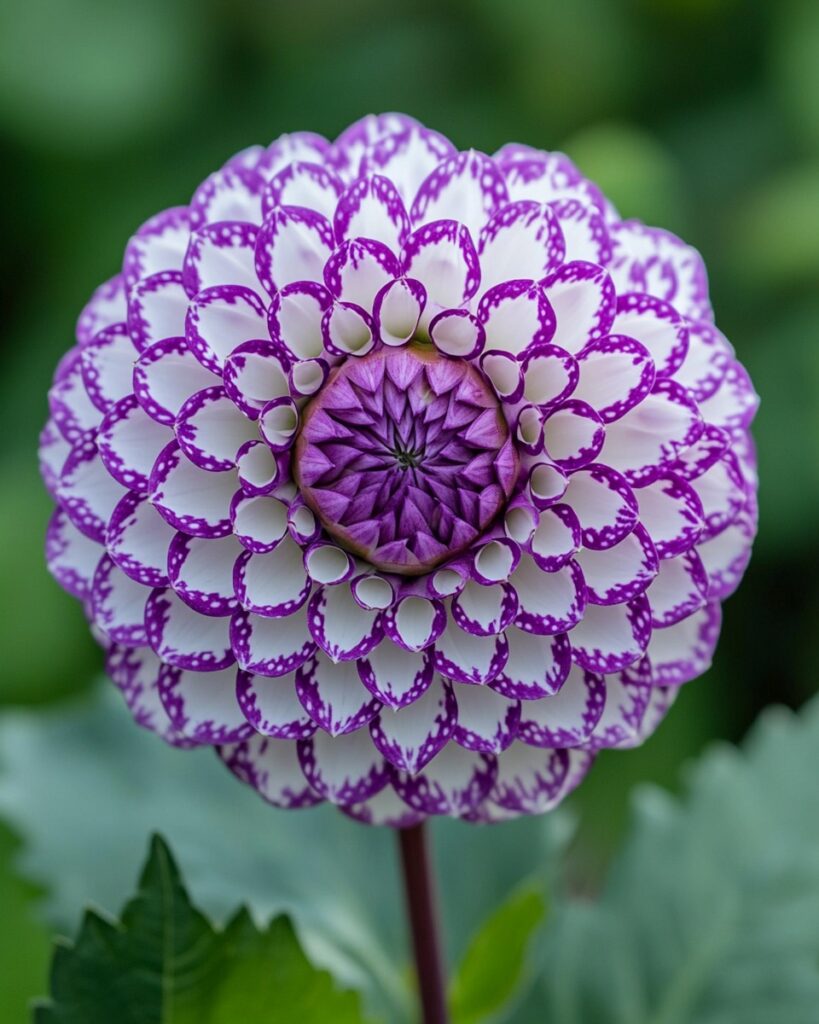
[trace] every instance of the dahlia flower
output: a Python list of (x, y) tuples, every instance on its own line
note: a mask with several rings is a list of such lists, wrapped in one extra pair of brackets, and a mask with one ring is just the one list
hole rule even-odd
[(121, 272), (97, 289), (78, 321), (76, 343), (57, 367), (41, 449), (43, 475), (57, 503), (47, 536), (47, 562), (60, 584), (82, 601), (115, 681), (137, 721), (177, 746), (212, 745), (229, 768), (276, 806), (298, 808), (329, 800), (360, 821), (408, 827), (433, 814), (484, 822), (547, 811), (577, 785), (600, 748), (636, 746), (657, 727), (681, 685), (707, 669), (718, 638), (721, 603), (740, 583), (756, 528), (756, 465), (749, 427), (758, 402), (748, 376), (714, 322), (703, 262), (696, 251), (666, 231), (625, 220), (564, 155), (508, 144), (493, 156), (464, 151), (406, 116), (365, 117), (333, 141), (299, 132), (238, 153), (197, 188), (190, 202), (149, 219), (126, 244)]

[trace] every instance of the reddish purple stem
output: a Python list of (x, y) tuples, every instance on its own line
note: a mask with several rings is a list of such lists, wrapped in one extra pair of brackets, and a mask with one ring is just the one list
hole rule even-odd
[(407, 906), (411, 928), (420, 999), (423, 1012), (423, 1024), (448, 1024), (444, 975), (440, 944), (437, 909), (437, 896), (427, 848), (425, 827), (422, 823), (412, 827), (399, 830), (399, 840)]

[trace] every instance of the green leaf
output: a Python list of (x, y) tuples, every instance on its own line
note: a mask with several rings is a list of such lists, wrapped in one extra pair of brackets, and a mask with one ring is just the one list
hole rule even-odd
[(545, 914), (546, 906), (541, 888), (530, 886), (518, 891), (488, 918), (474, 936), (451, 982), (449, 999), (454, 1024), (470, 1024), (487, 1019), (510, 1001), (524, 975), (527, 965), (527, 955), (533, 937)]
[(125, 906), (120, 922), (112, 922), (88, 910), (75, 943), (61, 942), (56, 946), (51, 973), (51, 998), (36, 1009), (35, 1024), (172, 1024), (226, 1024), (240, 1020), (250, 1024), (276, 1024), (295, 1020), (309, 1024), (321, 1021), (362, 1024), (357, 994), (337, 991), (329, 974), (313, 967), (304, 954), (289, 919), (280, 915), (262, 932), (255, 927), (247, 911), (241, 910), (221, 933), (192, 905), (170, 851), (162, 839), (154, 836), (136, 896)]
[[(395, 838), (389, 830), (364, 827), (328, 805), (297, 812), (278, 810), (264, 803), (253, 790), (235, 780), (210, 749), (175, 750), (136, 726), (113, 686), (106, 682), (75, 702), (37, 712), (9, 711), (0, 716), (0, 811), (25, 841), (19, 865), (26, 876), (48, 884), (45, 911), (52, 926), (65, 932), (89, 902), (114, 913), (131, 891), (145, 836), (158, 831), (171, 843), (195, 902), (213, 919), (224, 923), (238, 904), (247, 903), (258, 921), (285, 910), (298, 917), (300, 937), (312, 961), (330, 970), (339, 981), (364, 993), (368, 1008), (395, 1024), (412, 1022), (413, 998), (407, 982), (410, 959)], [(521, 878), (555, 864), (566, 835), (564, 815), (514, 821), (497, 831), (448, 820), (431, 823), (450, 963), (460, 958), (469, 936)]]
[(34, 903), (41, 894), (34, 886), (19, 879), (13, 869), (13, 857), (19, 843), (4, 826), (0, 825), (0, 906), (2, 910), (2, 924), (0, 934), (0, 1024), (16, 1024), (25, 1019), (27, 1007), (31, 999), (42, 991), (45, 982), (49, 947), (49, 938), (43, 926), (37, 921), (34, 911)]
[(699, 760), (688, 775), (686, 796), (680, 802), (653, 787), (637, 792), (633, 835), (612, 868), (601, 899), (595, 905), (572, 901), (552, 917), (543, 959), (543, 988), (547, 1003), (531, 1018), (570, 1024), (813, 1024), (819, 1004), (819, 789), (816, 785), (816, 760), (819, 747), (819, 699), (815, 699), (798, 717), (780, 708), (765, 711), (742, 751), (721, 745)]

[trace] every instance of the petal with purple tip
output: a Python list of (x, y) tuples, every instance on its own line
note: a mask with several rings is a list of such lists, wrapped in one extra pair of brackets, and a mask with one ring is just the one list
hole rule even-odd
[(274, 806), (291, 809), (310, 807), (322, 802), (322, 798), (305, 779), (297, 753), (296, 742), (258, 736), (254, 736), (238, 745), (225, 745), (219, 749), (219, 755), (229, 769), (242, 781), (256, 789), (265, 800)]
[(563, 685), (571, 667), (571, 647), (566, 634), (545, 636), (523, 631), (515, 627), (511, 627), (505, 632), (509, 653), (504, 669), (488, 684), (492, 689), (509, 698), (532, 701), (554, 695)]
[(308, 608), (308, 623), (315, 642), (334, 661), (347, 661), (366, 656), (378, 643), (382, 636), (380, 612), (363, 610), (355, 601), (347, 587), (324, 586), (315, 591)]
[(565, 243), (558, 219), (548, 206), (529, 201), (517, 201), (505, 205), (496, 211), (481, 233), (479, 243), (483, 289), (488, 289), (502, 282), (517, 279), (541, 279), (563, 262), (565, 254)]
[(386, 759), (398, 770), (417, 775), (452, 737), (457, 719), (457, 707), (451, 685), (437, 677), (418, 699), (401, 709), (385, 708), (369, 723), (370, 735), (375, 746)]
[(340, 736), (332, 736), (323, 731), (317, 732), (313, 738), (299, 742), (297, 747), (300, 764), (306, 778), (314, 789), (324, 798), (336, 804), (354, 804), (370, 798), (383, 789), (390, 777), (383, 757), (375, 750), (367, 730), (357, 730)]
[(266, 676), (280, 676), (294, 671), (310, 657), (315, 649), (315, 644), (307, 626), (306, 610), (300, 609), (288, 617), (286, 624), (274, 619), (254, 614), (241, 609), (233, 614), (230, 630), (231, 644), (240, 667), (246, 671)]
[(518, 739), (530, 746), (546, 748), (572, 747), (584, 743), (592, 733), (603, 713), (607, 697), (606, 686), (603, 677), (583, 669), (575, 665), (557, 694), (534, 701), (524, 701), (518, 733)]
[(640, 658), (645, 651), (652, 634), (650, 610), (647, 599), (641, 595), (626, 604), (607, 605), (587, 604), (582, 620), (573, 629), (570, 636), (574, 661), (591, 672), (609, 673), (618, 671), (632, 664)]
[(171, 589), (159, 590), (151, 592), (145, 610), (145, 624), (149, 644), (163, 661), (179, 667), (199, 672), (217, 671), (231, 666), (235, 661), (229, 640), (229, 618), (223, 617), (203, 616), (189, 607)]
[(320, 281), (324, 264), (334, 248), (333, 229), (326, 217), (312, 210), (302, 207), (277, 207), (266, 217), (257, 238), (255, 261), (257, 275), (270, 295), (290, 284), (300, 281)]
[(237, 559), (234, 575), (235, 594), (243, 608), (271, 618), (280, 618), (292, 615), (306, 602), (311, 590), (311, 583), (304, 569), (301, 549), (286, 536), (273, 550), (262, 553), (247, 551)]
[(454, 739), (461, 746), (470, 750), (499, 755), (516, 739), (521, 717), (521, 706), (518, 700), (508, 698), (495, 691), (483, 686), (457, 685), (456, 693), (457, 707), (457, 723), (454, 733)]
[(236, 698), (236, 667), (232, 666), (218, 671), (200, 672), (167, 665), (160, 670), (158, 682), (159, 696), (173, 727), (181, 735), (199, 744), (215, 744), (239, 742), (253, 736), (253, 727), (244, 717)]

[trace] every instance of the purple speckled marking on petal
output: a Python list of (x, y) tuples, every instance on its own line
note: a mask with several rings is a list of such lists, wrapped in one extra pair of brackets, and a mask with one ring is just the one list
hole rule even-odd
[(95, 624), (115, 643), (130, 647), (145, 646), (148, 642), (145, 624), (145, 613), (146, 603), (151, 593), (149, 588), (127, 576), (119, 569), (110, 557), (106, 555), (99, 561), (91, 588), (91, 606)]
[(392, 786), (388, 785), (372, 798), (356, 804), (340, 807), (341, 811), (362, 824), (383, 826), (395, 829), (411, 828), (424, 820), (425, 815), (408, 807), (395, 792)]
[(689, 345), (688, 328), (674, 307), (653, 296), (640, 293), (627, 293), (618, 295), (616, 316), (612, 328), (613, 333), (632, 337), (644, 345), (654, 362), (658, 378), (672, 376), (685, 360)]
[[(527, 814), (539, 814), (549, 810), (564, 798), (569, 789), (573, 765), (572, 756), (576, 752), (564, 749), (542, 750), (517, 743), (500, 758), (498, 776), (491, 793), (491, 800), (505, 809)], [(575, 756), (583, 761), (583, 774), (589, 756), (578, 751)]]
[(295, 688), (298, 699), (316, 725), (334, 737), (353, 732), (367, 725), (379, 712), (382, 703), (362, 685), (355, 665), (349, 661), (333, 662), (321, 652), (316, 652), (295, 671)]
[(545, 411), (553, 409), (568, 399), (574, 391), (579, 381), (579, 369), (576, 359), (565, 350), (554, 344), (538, 344), (531, 347), (522, 355), (521, 362), (524, 379), (523, 398), (531, 404), (537, 406)]
[(451, 621), (436, 642), (433, 653), (433, 662), (436, 669), (445, 677), (461, 683), (484, 684), (495, 678), (504, 669), (508, 656), (508, 645), (505, 634), (480, 636), (467, 633), (455, 623)]
[[(286, 501), (274, 495), (260, 495), (250, 496), (238, 491), (232, 498), (230, 506), (230, 519), (233, 532), (242, 545), (250, 551), (258, 553), (271, 552), (282, 543), (288, 532), (288, 513)], [(294, 538), (299, 544), (300, 538)]]
[(481, 266), (474, 244), (468, 230), (455, 220), (439, 220), (424, 225), (413, 232), (407, 239), (402, 249), (401, 262), (406, 276), (418, 279), (426, 289), (428, 302), (420, 320), (425, 329), (434, 315), (442, 309), (460, 307), (476, 293), (481, 279)]
[(335, 241), (332, 227), (327, 218), (312, 210), (302, 207), (276, 207), (264, 220), (257, 239), (255, 260), (256, 272), (265, 289), (270, 295), (292, 283), (306, 280), (321, 281), (323, 266), (335, 246)]
[(268, 328), (270, 337), (295, 359), (317, 358), (324, 354), (322, 331), (323, 314), (332, 302), (332, 297), (324, 285), (313, 281), (295, 281), (273, 294), (268, 311)]
[(237, 407), (251, 419), (257, 419), (266, 404), (276, 398), (287, 397), (290, 391), (289, 374), (292, 364), (290, 354), (279, 343), (261, 339), (253, 339), (238, 345), (225, 360), (223, 372), (224, 390)]
[(658, 574), (646, 592), (651, 608), (653, 628), (663, 628), (673, 625), (692, 614), (705, 605), (708, 596), (709, 578), (697, 551), (691, 550), (680, 556), (663, 560), (660, 564)]
[(433, 678), (434, 670), (430, 651), (411, 653), (386, 638), (370, 652), (357, 660), (357, 667), (360, 678), (369, 691), (384, 704), (396, 710), (408, 706), (420, 698), (430, 685)]
[(372, 309), (375, 297), (380, 290), (401, 274), (400, 265), (395, 255), (384, 243), (369, 238), (354, 238), (343, 241), (328, 258), (323, 270), (324, 282), (331, 294), (337, 298), (343, 298), (345, 302), (357, 305), (369, 313)]
[(565, 261), (583, 260), (606, 266), (611, 261), (613, 246), (604, 218), (600, 210), (575, 197), (551, 201), (549, 205), (557, 217), (566, 243)]
[(300, 809), (314, 806), (322, 802), (322, 798), (306, 780), (300, 766), (295, 742), (259, 736), (255, 736), (237, 745), (227, 745), (218, 749), (219, 756), (232, 773), (244, 782), (257, 790), (264, 799), (274, 806), (290, 809)]
[(674, 557), (687, 551), (699, 540), (704, 528), (704, 512), (702, 503), (695, 489), (676, 473), (665, 473), (645, 487), (639, 488), (634, 492), (639, 504), (640, 521), (647, 530), (661, 559)]
[(40, 472), (44, 483), (52, 498), (56, 501), (56, 491), (61, 471), (70, 450), (70, 445), (62, 435), (54, 420), (49, 419), (40, 434), (38, 444), (38, 459)]
[(387, 177), (394, 183), (405, 204), (409, 206), (423, 181), (442, 161), (456, 153), (455, 146), (441, 134), (427, 128), (405, 115), (388, 115), (389, 121), (385, 121), (382, 114), (378, 134), (361, 150), (359, 175), (378, 173)]
[(632, 745), (641, 732), (647, 711), (651, 702), (650, 667), (647, 659), (643, 658), (628, 670), (605, 676), (606, 696), (606, 706), (593, 734), (584, 745), (588, 750), (597, 751), (602, 749)]
[(559, 691), (566, 679), (571, 667), (571, 646), (566, 633), (549, 636), (543, 636), (511, 627), (505, 632), (509, 652), (507, 662), (503, 669), (488, 685), (504, 696), (529, 702), (553, 695)]
[(282, 134), (269, 144), (259, 159), (256, 166), (260, 174), (268, 180), (289, 164), (299, 161), (306, 161), (323, 164), (331, 162), (332, 148), (328, 140), (319, 134), (311, 131), (297, 131)]
[(142, 353), (134, 366), (133, 377), (134, 395), (150, 417), (161, 423), (172, 426), (178, 412), (185, 400), (202, 388), (220, 383), (219, 377), (204, 367), (188, 347), (185, 337), (163, 339)]
[(571, 560), (562, 568), (554, 572), (544, 573), (530, 556), (524, 556), (517, 570), (510, 580), (518, 595), (519, 609), (514, 624), (521, 630), (531, 633), (550, 636), (572, 630), (583, 617), (586, 605), (585, 584), (581, 571), (575, 560)]
[(423, 694), (412, 703), (399, 710), (388, 708), (382, 710), (369, 724), (370, 735), (377, 750), (398, 770), (417, 775), (429, 762), (452, 738), (457, 719), (457, 706), (451, 684), (437, 677)]
[(88, 396), (97, 409), (104, 413), (116, 402), (131, 393), (133, 366), (137, 353), (124, 323), (116, 323), (102, 330), (83, 347), (80, 353), (80, 363), (83, 382)]
[(236, 467), (238, 451), (245, 443), (258, 437), (258, 429), (236, 406), (228, 396), (224, 387), (212, 386), (196, 393), (183, 404), (176, 419), (175, 428), (176, 438), (184, 454), (195, 464), (208, 471), (224, 471)]
[(181, 270), (190, 232), (188, 209), (185, 205), (167, 209), (155, 215), (143, 224), (130, 239), (125, 250), (123, 262), (123, 278), (129, 291), (141, 279), (163, 270)]
[(190, 226), (192, 231), (204, 225), (227, 220), (235, 220), (258, 224), (261, 220), (261, 196), (264, 180), (257, 172), (235, 162), (212, 174), (198, 187), (191, 200), (189, 210)]
[(470, 313), (465, 309), (443, 310), (434, 317), (429, 326), (430, 339), (438, 351), (449, 357), (470, 360), (478, 358), (484, 348), (486, 336), (483, 325)]
[(101, 416), (99, 409), (94, 405), (89, 396), (83, 379), (80, 349), (74, 348), (69, 351), (60, 363), (55, 374), (54, 382), (48, 393), (49, 410), (54, 423), (65, 440), (72, 444), (87, 436), (98, 427)]
[(79, 530), (94, 541), (104, 542), (105, 530), (115, 506), (125, 492), (125, 488), (110, 476), (100, 457), (96, 442), (88, 435), (73, 446), (64, 464), (57, 487), (58, 500), (70, 519)]
[(291, 615), (304, 605), (310, 594), (312, 585), (303, 568), (301, 551), (287, 536), (271, 550), (263, 553), (245, 551), (237, 560), (234, 571), (234, 584), (236, 596), (244, 609), (272, 618), (281, 618)]
[(105, 541), (108, 552), (124, 573), (138, 582), (150, 587), (164, 587), (168, 585), (167, 556), (169, 545), (175, 534), (174, 529), (163, 519), (145, 496), (129, 490), (116, 505), (107, 526)]
[(109, 651), (106, 661), (106, 670), (123, 695), (125, 702), (137, 725), (151, 731), (173, 746), (181, 748), (191, 748), (197, 745), (195, 741), (182, 735), (172, 726), (159, 696), (158, 679), (162, 664), (153, 651), (147, 648), (130, 648), (113, 645)]
[(524, 547), (541, 570), (548, 573), (562, 569), (579, 550), (582, 542), (579, 520), (571, 506), (566, 504), (555, 504), (540, 513), (537, 525)]
[(552, 409), (544, 418), (543, 431), (544, 450), (548, 457), (565, 472), (569, 473), (594, 461), (601, 452), (605, 439), (605, 428), (597, 412), (586, 402), (573, 398)]
[(406, 595), (382, 613), (382, 624), (384, 632), (391, 641), (409, 652), (416, 652), (427, 649), (438, 640), (446, 625), (446, 609), (440, 600), (430, 600), (419, 595)]
[(513, 621), (518, 609), (518, 598), (513, 588), (505, 582), (482, 586), (479, 582), (468, 581), (458, 594), (453, 597), (450, 607), (453, 620), (462, 630), (475, 636), (488, 636), (503, 633)]

